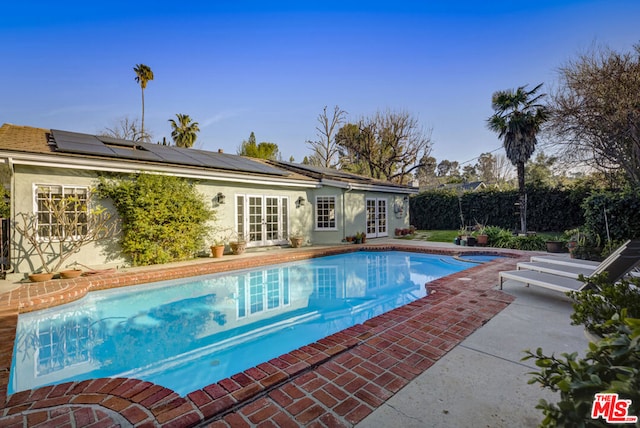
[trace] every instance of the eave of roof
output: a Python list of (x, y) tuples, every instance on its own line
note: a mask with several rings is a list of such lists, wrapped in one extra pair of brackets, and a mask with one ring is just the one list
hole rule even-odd
[(8, 159), (9, 163), (16, 164), (58, 168), (63, 167), (86, 170), (127, 173), (147, 172), (164, 173), (194, 179), (245, 183), (309, 188), (320, 187), (318, 181), (302, 175), (289, 173), (285, 175), (278, 175), (259, 173), (253, 173), (249, 171), (234, 171), (203, 167), (172, 164), (167, 162), (142, 161), (127, 159), (116, 159), (109, 157), (56, 152), (49, 139), (49, 129), (37, 128), (5, 124), (0, 127), (0, 158)]

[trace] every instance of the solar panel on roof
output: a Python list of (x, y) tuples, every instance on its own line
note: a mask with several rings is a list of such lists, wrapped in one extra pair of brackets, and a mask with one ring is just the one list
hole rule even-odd
[(116, 154), (95, 137), (90, 135), (73, 133), (65, 131), (52, 130), (51, 132), (55, 140), (58, 151), (70, 153), (87, 154), (113, 157)]
[[(169, 146), (155, 145), (150, 144), (145, 146), (145, 148), (152, 152), (164, 161), (170, 163), (175, 163), (183, 165), (202, 166), (207, 166), (199, 161), (187, 155), (184, 151), (175, 149)], [(152, 147), (146, 147), (148, 146), (154, 146)]]
[(365, 181), (371, 181), (370, 178), (361, 176), (347, 172), (331, 168), (319, 167), (303, 164), (296, 164), (280, 161), (281, 164), (290, 166), (301, 170), (323, 175), (327, 177), (339, 178), (343, 178), (347, 179)]
[(96, 137), (92, 135), (56, 130), (52, 130), (52, 135), (56, 145), (56, 151), (68, 153), (99, 156), (122, 159), (159, 162), (200, 167), (205, 167), (233, 171), (284, 176), (290, 173), (277, 168), (239, 156), (187, 148), (180, 148), (147, 143), (140, 143), (103, 136)]
[(137, 150), (126, 148), (112, 147), (108, 147), (113, 151), (114, 151), (117, 157), (122, 158), (137, 160), (157, 161), (161, 161), (162, 159), (156, 155), (148, 151), (144, 150), (137, 149)]
[(220, 156), (222, 161), (226, 162), (232, 165), (239, 170), (246, 170), (249, 168), (254, 171), (263, 173), (267, 174), (288, 175), (288, 173), (282, 170), (272, 166), (240, 156), (228, 155), (230, 154), (211, 153), (216, 156)]
[(103, 143), (115, 145), (129, 147), (133, 147), (138, 145), (138, 143), (132, 141), (114, 138), (106, 136), (97, 136), (98, 139)]

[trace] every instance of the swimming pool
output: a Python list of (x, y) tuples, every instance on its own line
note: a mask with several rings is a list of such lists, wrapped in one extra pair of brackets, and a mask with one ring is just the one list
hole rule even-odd
[(445, 256), (391, 251), (387, 252), (358, 252), (260, 268), (90, 293), (79, 301), (47, 310), (19, 315), (9, 393), (67, 381), (104, 377), (128, 377), (146, 380), (168, 387), (183, 395), (336, 332), (427, 295), (426, 282), (476, 265)]

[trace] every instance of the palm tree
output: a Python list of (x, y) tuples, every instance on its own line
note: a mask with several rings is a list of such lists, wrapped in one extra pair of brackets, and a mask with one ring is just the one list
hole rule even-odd
[(518, 87), (516, 91), (510, 90), (496, 91), (492, 97), (492, 107), (495, 112), (487, 121), (488, 128), (496, 133), (503, 142), (507, 157), (517, 169), (519, 196), (521, 232), (526, 234), (526, 201), (525, 178), (525, 164), (533, 154), (537, 141), (536, 137), (542, 125), (548, 118), (548, 108), (538, 102), (547, 94), (536, 94), (543, 84), (540, 84), (530, 91), (526, 91), (526, 86)]
[(189, 148), (193, 146), (197, 138), (197, 132), (199, 132), (198, 122), (191, 122), (189, 115), (183, 114), (176, 114), (177, 120), (169, 119), (172, 129), (171, 135), (177, 147)]
[(149, 66), (142, 64), (138, 64), (133, 69), (136, 74), (135, 81), (139, 83), (142, 91), (142, 108), (141, 131), (141, 135), (146, 135), (144, 132), (144, 113), (145, 109), (144, 104), (144, 91), (147, 85), (148, 81), (153, 80), (154, 76), (152, 71)]

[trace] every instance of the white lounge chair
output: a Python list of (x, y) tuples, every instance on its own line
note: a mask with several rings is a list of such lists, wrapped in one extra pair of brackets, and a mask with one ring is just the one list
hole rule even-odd
[[(579, 281), (576, 276), (570, 277), (569, 273), (578, 269), (589, 269), (585, 267), (565, 266), (559, 265), (551, 267), (547, 262), (546, 271), (526, 270), (504, 271), (499, 273), (500, 289), (502, 289), (504, 280), (507, 279), (560, 291), (573, 291), (594, 287), (589, 281)], [(640, 264), (640, 239), (634, 239), (626, 242), (605, 260), (592, 270), (590, 274), (584, 276), (587, 277), (607, 272), (610, 281), (616, 282)], [(526, 263), (519, 263), (524, 267)], [(529, 266), (534, 267), (530, 262)], [(563, 275), (558, 274), (563, 271)]]
[(560, 276), (577, 279), (580, 275), (589, 276), (593, 274), (597, 266), (581, 267), (563, 265), (551, 263), (539, 262), (521, 262), (517, 264), (517, 270), (529, 270), (548, 273)]
[(599, 262), (579, 259), (575, 259), (567, 257), (551, 256), (531, 256), (530, 261), (533, 262), (539, 262), (552, 264), (565, 266), (584, 267), (591, 267), (595, 268), (601, 263)]
[(630, 251), (628, 247), (632, 241), (627, 241), (613, 252), (603, 262), (599, 262), (576, 259), (572, 259), (549, 256), (548, 257), (532, 256), (529, 262), (521, 262), (517, 264), (517, 270), (523, 269), (549, 273), (556, 275), (569, 277), (570, 278), (578, 279), (580, 275), (589, 276), (600, 271), (605, 267), (614, 262), (618, 256), (624, 251)]

